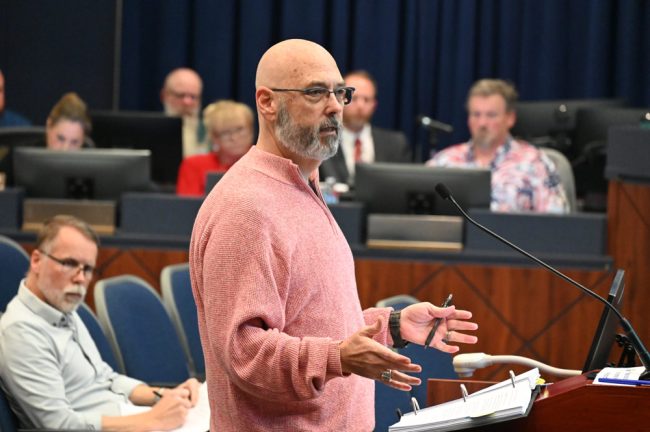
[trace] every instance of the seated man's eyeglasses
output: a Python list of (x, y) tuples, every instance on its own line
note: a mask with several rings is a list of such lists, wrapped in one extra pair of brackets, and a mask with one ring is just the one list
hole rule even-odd
[(167, 90), (168, 94), (177, 99), (183, 99), (188, 98), (193, 101), (197, 101), (200, 99), (200, 95), (192, 94), (194, 93), (182, 92), (178, 92), (171, 90)]
[(39, 252), (61, 265), (63, 267), (64, 271), (70, 274), (77, 274), (78, 271), (81, 270), (86, 278), (90, 278), (93, 276), (95, 269), (93, 266), (86, 264), (81, 263), (74, 259), (70, 258), (61, 259), (53, 256), (44, 251), (39, 249)]
[(355, 90), (355, 87), (338, 87), (333, 90), (330, 90), (324, 87), (311, 87), (303, 89), (271, 88), (273, 92), (300, 92), (304, 94), (307, 99), (315, 103), (320, 102), (326, 98), (329, 97), (330, 93), (334, 94), (338, 102), (344, 105), (349, 104), (352, 100), (352, 96)]
[(232, 129), (221, 131), (213, 131), (213, 134), (217, 137), (221, 139), (227, 139), (237, 137), (243, 134), (247, 129), (248, 128), (241, 126), (243, 127), (239, 127)]

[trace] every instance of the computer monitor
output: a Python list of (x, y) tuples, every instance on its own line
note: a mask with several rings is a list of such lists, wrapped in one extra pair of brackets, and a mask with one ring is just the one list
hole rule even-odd
[(458, 215), (458, 211), (450, 202), (439, 197), (434, 190), (437, 183), (444, 183), (454, 196), (457, 202), (465, 208), (489, 208), (491, 199), (491, 173), (489, 169), (433, 167), (411, 164), (387, 163), (375, 163), (371, 164), (357, 164), (355, 168), (355, 195), (357, 200), (365, 203), (368, 213), (451, 215)]
[[(619, 321), (616, 315), (609, 308), (605, 306), (601, 315), (583, 370), (585, 372), (606, 367), (608, 362), (610, 352), (618, 332), (619, 325)], [(622, 302), (624, 291), (624, 270), (618, 270), (611, 285), (607, 300), (619, 311), (622, 306)]]
[(516, 122), (511, 131), (512, 135), (530, 142), (535, 145), (555, 148), (565, 152), (571, 147), (571, 134), (576, 124), (577, 113), (579, 109), (590, 107), (622, 107), (625, 101), (618, 99), (569, 99), (564, 100), (523, 101), (516, 104)]
[(182, 119), (178, 117), (170, 117), (162, 113), (154, 112), (120, 111), (94, 111), (90, 113), (92, 121), (92, 137), (97, 148), (145, 149), (151, 151), (151, 175), (154, 182), (165, 185), (175, 185), (179, 167), (183, 157), (182, 132)]
[(116, 149), (89, 149), (74, 151), (57, 151), (40, 148), (14, 148), (13, 162), (16, 186), (24, 187), (27, 197), (79, 199), (117, 200), (124, 191), (150, 191), (150, 152), (146, 150)]
[(206, 175), (205, 195), (208, 195), (214, 187), (221, 179), (225, 173), (226, 172), (208, 172)]
[(595, 108), (582, 108), (577, 112), (575, 128), (572, 139), (572, 147), (569, 155), (573, 166), (578, 197), (592, 197), (600, 195), (602, 203), (600, 208), (596, 207), (595, 210), (605, 211), (605, 197), (608, 187), (608, 183), (604, 175), (606, 163), (606, 147), (608, 136), (608, 131), (611, 126), (639, 125), (643, 115), (650, 111), (650, 108), (615, 108), (607, 107)]
[(37, 126), (29, 126), (27, 127), (8, 127), (0, 128), (0, 173), (5, 173), (6, 177), (6, 184), (10, 186), (14, 185), (13, 177), (12, 154), (15, 147), (31, 146), (32, 147), (45, 147), (45, 128)]

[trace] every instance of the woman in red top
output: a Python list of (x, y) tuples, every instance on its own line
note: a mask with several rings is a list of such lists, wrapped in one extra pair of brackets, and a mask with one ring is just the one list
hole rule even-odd
[(223, 172), (227, 170), (249, 150), (253, 143), (254, 133), (253, 112), (247, 105), (230, 100), (221, 100), (208, 105), (203, 112), (204, 122), (209, 135), (212, 150), (209, 154), (195, 155), (184, 159), (179, 169), (177, 184), (177, 194), (188, 196), (203, 196), (205, 192), (206, 181), (208, 172)]

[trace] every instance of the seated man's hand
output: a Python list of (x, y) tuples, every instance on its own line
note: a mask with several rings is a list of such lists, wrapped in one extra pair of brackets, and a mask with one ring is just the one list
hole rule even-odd
[(192, 407), (196, 405), (198, 401), (199, 395), (199, 389), (201, 384), (198, 380), (194, 378), (190, 378), (175, 388), (168, 391), (179, 391), (179, 395), (183, 395), (189, 400)]
[(168, 430), (177, 428), (183, 425), (191, 405), (189, 399), (189, 389), (180, 389), (180, 387), (165, 390), (162, 394), (162, 398), (155, 404), (151, 410), (147, 412), (150, 419), (151, 430)]

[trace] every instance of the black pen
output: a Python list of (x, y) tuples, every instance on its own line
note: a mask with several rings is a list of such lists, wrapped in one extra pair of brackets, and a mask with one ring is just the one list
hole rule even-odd
[[(442, 321), (442, 318), (436, 318), (433, 327), (427, 337), (424, 346), (425, 350), (428, 347), (433, 339), (436, 332), (438, 328)], [(451, 303), (453, 296), (453, 294), (449, 294), (449, 295), (444, 302), (441, 307), (443, 308), (448, 307)]]
[(162, 398), (163, 388), (159, 388), (158, 390), (152, 390), (153, 393), (156, 399), (155, 399), (154, 403), (156, 403)]

